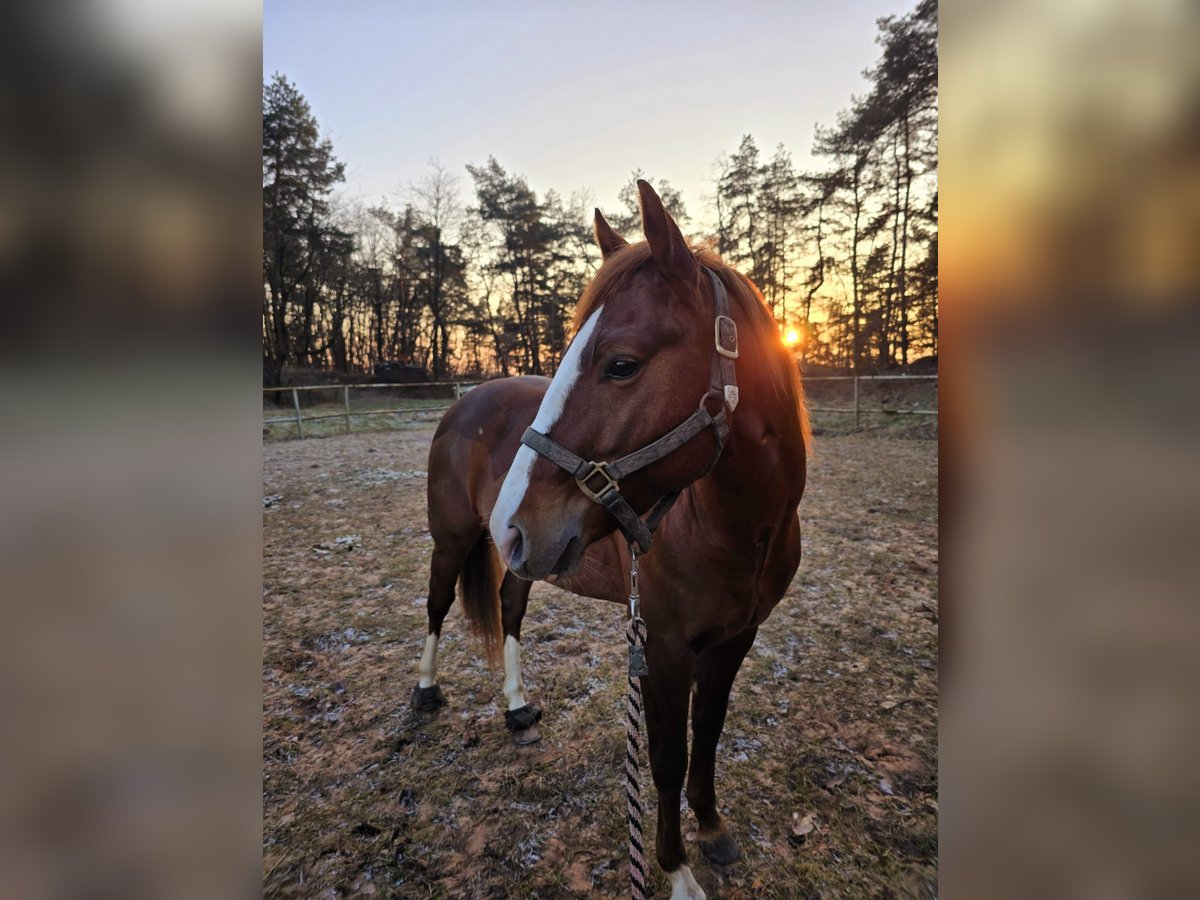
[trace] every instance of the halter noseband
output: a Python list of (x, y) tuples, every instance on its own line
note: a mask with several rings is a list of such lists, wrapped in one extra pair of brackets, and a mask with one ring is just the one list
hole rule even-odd
[[(619, 483), (621, 479), (665, 457), (708, 427), (713, 427), (716, 443), (714, 457), (701, 477), (715, 466), (722, 452), (729, 429), (729, 415), (736, 407), (739, 399), (734, 361), (738, 356), (737, 328), (729, 313), (729, 304), (725, 286), (715, 272), (704, 267), (714, 289), (714, 348), (709, 389), (702, 395), (697, 411), (683, 422), (653, 442), (612, 462), (587, 461), (531, 427), (523, 433), (522, 443), (553, 462), (574, 477), (579, 488), (590, 500), (604, 506), (616, 519), (625, 538), (643, 553), (648, 552), (654, 532), (678, 497), (679, 491), (664, 494), (655, 504), (643, 522), (620, 492)], [(720, 402), (718, 413), (710, 414), (706, 406), (713, 400)]]

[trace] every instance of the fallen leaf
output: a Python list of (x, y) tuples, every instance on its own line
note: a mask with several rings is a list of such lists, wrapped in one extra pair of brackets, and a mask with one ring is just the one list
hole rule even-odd
[(804, 843), (807, 835), (813, 832), (815, 828), (815, 821), (812, 814), (807, 814), (802, 817), (794, 811), (791, 832), (789, 839), (796, 847)]

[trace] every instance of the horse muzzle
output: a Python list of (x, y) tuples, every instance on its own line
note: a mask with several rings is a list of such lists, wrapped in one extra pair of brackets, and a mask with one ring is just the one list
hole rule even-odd
[(512, 519), (501, 534), (494, 534), (493, 539), (504, 563), (515, 575), (526, 580), (539, 580), (551, 575), (569, 574), (580, 565), (585, 547), (578, 526), (561, 525), (531, 529), (518, 519)]

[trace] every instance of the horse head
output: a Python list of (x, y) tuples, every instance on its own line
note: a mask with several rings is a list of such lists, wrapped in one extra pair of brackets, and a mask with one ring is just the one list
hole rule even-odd
[[(595, 234), (604, 262), (581, 298), (575, 321), (575, 334), (542, 401), (531, 428), (585, 461), (613, 461), (662, 437), (705, 405), (715, 415), (725, 401), (712, 390), (714, 339), (714, 285), (651, 185), (639, 180), (644, 241), (629, 245), (595, 210)], [(490, 532), (504, 562), (517, 575), (528, 580), (569, 573), (579, 567), (586, 547), (615, 530), (618, 521), (594, 497), (610, 488), (602, 468), (581, 482), (559, 465), (524, 444), (519, 448), (491, 513)], [(715, 430), (706, 428), (667, 454), (623, 479), (618, 490), (635, 513), (642, 515), (661, 497), (679, 491), (708, 471), (720, 446)]]

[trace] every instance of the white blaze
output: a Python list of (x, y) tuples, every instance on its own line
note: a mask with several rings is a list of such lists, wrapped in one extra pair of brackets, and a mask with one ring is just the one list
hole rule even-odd
[(667, 873), (671, 884), (671, 900), (706, 900), (706, 895), (694, 878), (689, 866), (685, 864), (673, 872)]
[(425, 642), (424, 651), (419, 664), (419, 687), (428, 688), (437, 684), (437, 656), (438, 636), (429, 632)]
[(524, 685), (521, 673), (521, 651), (520, 644), (514, 636), (510, 635), (505, 638), (504, 651), (505, 680), (503, 687), (503, 692), (507, 702), (509, 711), (519, 709), (527, 705), (524, 695)]
[[(548, 434), (561, 415), (571, 391), (583, 368), (583, 354), (602, 311), (601, 305), (588, 317), (570, 345), (542, 401), (531, 427), (543, 434)], [(505, 564), (512, 556), (511, 550), (515, 532), (511, 533), (508, 524), (519, 508), (529, 485), (531, 470), (538, 456), (531, 448), (521, 444), (503, 483), (489, 522), (489, 530)]]

